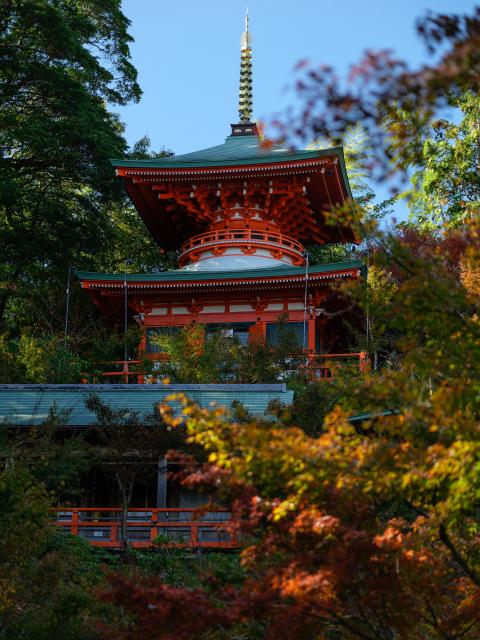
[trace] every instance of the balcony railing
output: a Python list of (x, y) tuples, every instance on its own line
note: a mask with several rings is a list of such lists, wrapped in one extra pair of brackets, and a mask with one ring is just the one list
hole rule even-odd
[[(133, 547), (140, 548), (152, 548), (158, 546), (167, 546), (193, 548), (220, 548), (231, 549), (238, 546), (237, 540), (227, 531), (226, 523), (232, 515), (226, 510), (205, 511), (201, 509), (171, 509), (151, 508), (139, 509), (135, 508), (128, 511), (127, 526), (127, 543)], [(63, 507), (55, 510), (54, 524), (64, 531), (82, 538), (95, 546), (119, 549), (124, 547), (122, 536), (122, 508), (75, 508)]]
[(362, 375), (366, 374), (370, 368), (370, 363), (367, 352), (363, 351), (354, 353), (322, 354), (309, 354), (307, 367), (310, 378), (317, 380), (331, 380), (335, 378), (337, 373), (340, 369), (344, 370), (349, 369), (353, 372)]
[(296, 263), (303, 264), (304, 247), (301, 243), (290, 237), (276, 232), (251, 229), (228, 229), (224, 230), (216, 230), (197, 235), (191, 238), (182, 245), (178, 263), (182, 266), (190, 259), (196, 259), (200, 253), (215, 247), (241, 247), (262, 248), (272, 250), (280, 251), (293, 257)]
[[(97, 365), (99, 368), (92, 372), (82, 373), (82, 382), (86, 384), (99, 384), (120, 383), (127, 384), (131, 383), (136, 384), (144, 384), (146, 372), (139, 371), (139, 365), (143, 362), (138, 360), (103, 362)], [(102, 371), (100, 367), (107, 369)]]
[[(362, 351), (357, 353), (308, 354), (306, 365), (309, 377), (316, 380), (333, 380), (339, 370), (348, 368), (363, 375), (369, 371), (370, 365), (367, 352)], [(156, 376), (155, 370), (148, 373), (144, 371), (139, 371), (140, 359), (130, 361), (117, 361), (103, 364), (110, 369), (82, 375), (82, 382), (91, 384), (117, 382), (127, 384), (142, 384), (153, 381)], [(158, 354), (160, 360), (165, 360), (164, 354)]]

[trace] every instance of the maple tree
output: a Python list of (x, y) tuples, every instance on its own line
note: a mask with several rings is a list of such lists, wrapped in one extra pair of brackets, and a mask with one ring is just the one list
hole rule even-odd
[[(426, 241), (407, 233), (379, 238), (375, 260), (383, 268), (388, 258), (390, 276), (396, 285), (381, 313), (385, 327), (397, 331), (401, 363), (395, 367), (385, 367), (361, 380), (347, 380), (335, 409), (326, 416), (317, 438), (294, 426), (256, 422), (231, 422), (220, 409), (202, 409), (181, 398), (190, 443), (204, 448), (209, 461), (201, 466), (182, 455), (187, 485), (204, 484), (214, 487), (220, 497), (232, 504), (232, 529), (242, 537), (241, 561), (247, 573), (242, 585), (206, 581), (203, 589), (183, 590), (163, 584), (158, 577), (145, 581), (114, 577), (104, 597), (120, 604), (131, 615), (129, 625), (116, 630), (118, 637), (128, 639), (147, 635), (153, 638), (234, 637), (240, 625), (246, 638), (332, 638), (373, 640), (478, 638), (480, 621), (480, 571), (478, 503), (480, 488), (480, 405), (480, 336), (478, 291), (465, 284), (465, 269), (476, 269), (480, 258), (479, 227), (473, 224), (468, 228)], [(183, 422), (180, 416), (160, 407), (172, 427)], [(361, 421), (350, 418), (361, 411), (371, 414)], [(362, 285), (350, 293), (362, 301)]]
[(360, 123), (368, 136), (373, 151), (367, 168), (378, 176), (407, 175), (411, 167), (425, 167), (429, 159), (424, 154), (424, 142), (432, 138), (432, 124), (441, 120), (454, 102), (458, 104), (465, 92), (478, 93), (480, 56), (480, 7), (476, 5), (468, 15), (430, 13), (417, 21), (416, 31), (430, 55), (427, 63), (412, 67), (390, 50), (367, 50), (359, 60), (351, 65), (345, 78), (332, 67), (326, 64), (314, 65), (308, 60), (298, 62), (295, 84), (300, 106), (299, 110), (289, 110), (286, 115), (273, 123), (280, 135), (296, 144), (324, 137), (339, 145), (346, 131)]

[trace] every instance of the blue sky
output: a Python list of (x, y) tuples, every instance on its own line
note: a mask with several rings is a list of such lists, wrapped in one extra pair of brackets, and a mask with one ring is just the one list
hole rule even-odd
[[(253, 38), (254, 90), (254, 117), (267, 121), (286, 106), (295, 104), (295, 95), (287, 89), (293, 78), (292, 69), (299, 60), (307, 58), (316, 64), (330, 64), (342, 72), (366, 49), (391, 48), (412, 64), (426, 60), (426, 51), (414, 32), (415, 19), (428, 9), (440, 12), (469, 12), (475, 4), (475, 0), (346, 0), (334, 2), (322, 0), (123, 0), (123, 12), (131, 21), (130, 33), (136, 39), (131, 48), (133, 63), (138, 71), (143, 94), (141, 102), (117, 109), (126, 127), (126, 136), (130, 145), (147, 133), (155, 150), (165, 147), (178, 154), (220, 144), (229, 133), (229, 124), (237, 121), (237, 102), (240, 39), (247, 3), (250, 16), (250, 28)], [(387, 193), (381, 185), (373, 185), (380, 197)], [(397, 207), (397, 217), (405, 217), (405, 206)]]

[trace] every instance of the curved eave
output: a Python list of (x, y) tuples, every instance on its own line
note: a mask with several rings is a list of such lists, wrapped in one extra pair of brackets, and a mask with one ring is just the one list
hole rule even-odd
[[(336, 194), (334, 200), (341, 204), (352, 197), (342, 147), (336, 147), (325, 150), (294, 152), (266, 156), (257, 154), (255, 157), (205, 161), (174, 161), (176, 157), (153, 160), (111, 160), (118, 176), (123, 179), (127, 192), (156, 242), (165, 250), (178, 249), (181, 244), (190, 237), (204, 231), (206, 227), (204, 222), (197, 220), (186, 212), (180, 216), (167, 211), (167, 202), (159, 200), (151, 188), (166, 182), (188, 183), (192, 181), (223, 180), (227, 178), (242, 178), (246, 179), (260, 177), (264, 179), (274, 176), (310, 174), (312, 178), (308, 188), (308, 196), (312, 204), (312, 209), (325, 233), (328, 242), (359, 242), (351, 227), (338, 225), (326, 226), (323, 222), (323, 212), (332, 205), (328, 188)], [(334, 175), (326, 179), (330, 181), (329, 187), (321, 185), (325, 179), (320, 172), (327, 171), (326, 176), (333, 166)], [(304, 243), (316, 242), (305, 237), (301, 239)]]
[[(292, 151), (285, 149), (270, 153), (266, 151), (243, 157), (239, 156), (221, 158), (201, 158), (201, 151), (198, 160), (182, 160), (190, 155), (194, 156), (197, 154), (186, 154), (186, 156), (174, 156), (163, 158), (143, 160), (127, 159), (110, 159), (111, 165), (117, 169), (155, 169), (168, 171), (173, 170), (191, 169), (199, 171), (208, 171), (215, 168), (238, 168), (252, 166), (266, 166), (279, 163), (288, 163), (298, 161), (337, 156), (342, 164), (346, 174), (343, 151), (343, 147), (334, 147), (321, 150), (303, 151)], [(212, 149), (219, 149), (224, 145), (221, 145)]]
[[(280, 267), (276, 268), (260, 270), (271, 273), (263, 273), (253, 274), (249, 271), (230, 273), (212, 272), (205, 274), (176, 271), (159, 274), (127, 274), (127, 284), (129, 291), (145, 291), (181, 289), (185, 290), (198, 289), (266, 287), (274, 287), (303, 286), (305, 282), (305, 270), (301, 268)], [(308, 282), (330, 281), (335, 279), (358, 278), (363, 274), (363, 263), (359, 261), (351, 261), (347, 263), (339, 263), (334, 266), (320, 265), (311, 269), (308, 274)], [(103, 274), (77, 271), (76, 275), (80, 281), (83, 288), (94, 291), (107, 290), (112, 292), (124, 290), (125, 274)]]

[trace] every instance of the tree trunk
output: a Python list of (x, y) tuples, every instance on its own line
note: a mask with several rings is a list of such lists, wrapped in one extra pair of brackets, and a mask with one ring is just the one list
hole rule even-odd
[(117, 475), (117, 482), (120, 490), (122, 502), (121, 522), (120, 533), (122, 546), (124, 549), (128, 549), (128, 511), (129, 509), (133, 491), (133, 483), (123, 483)]
[(4, 290), (0, 295), (0, 324), (3, 323), (4, 316), (8, 302), (13, 293), (15, 285), (23, 269), (25, 262), (23, 257), (18, 257), (13, 274), (10, 276)]

